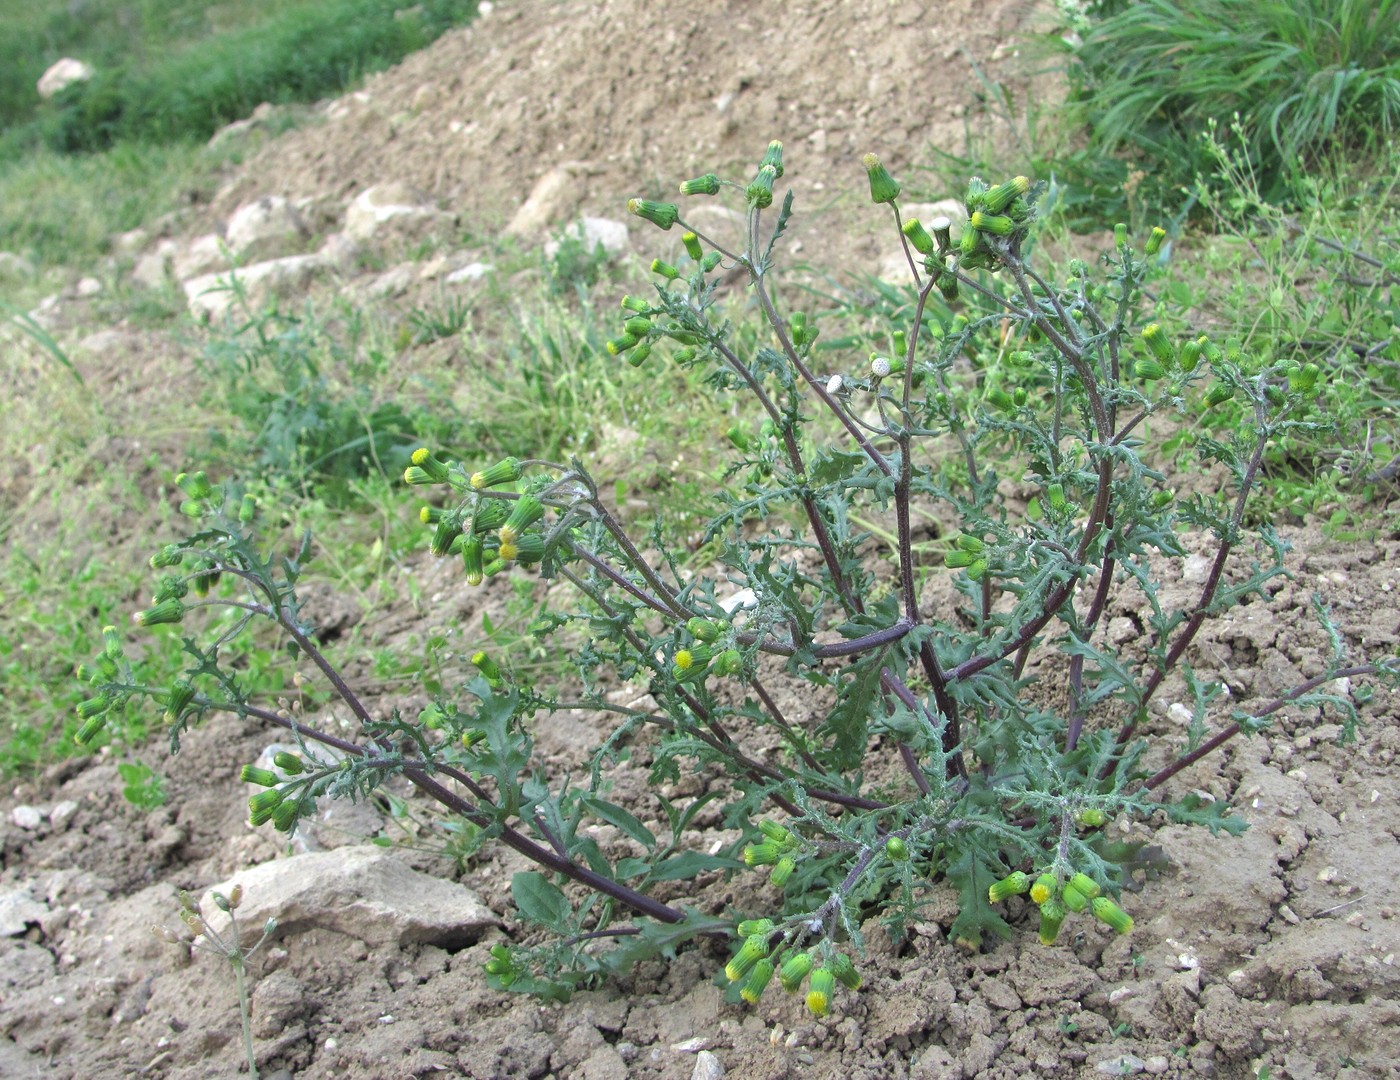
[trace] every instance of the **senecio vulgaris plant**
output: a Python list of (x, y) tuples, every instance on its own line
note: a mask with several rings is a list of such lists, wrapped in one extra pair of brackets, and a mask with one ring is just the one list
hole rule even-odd
[[(324, 798), (361, 797), (395, 776), (538, 866), (511, 882), (519, 914), (553, 932), (545, 946), (496, 945), (485, 968), (494, 985), (556, 996), (701, 934), (737, 939), (725, 972), (735, 995), (754, 1003), (774, 979), (824, 1016), (841, 986), (858, 987), (863, 922), (878, 912), (897, 932), (942, 880), (960, 895), (950, 937), (969, 948), (1011, 932), (1022, 894), (1038, 907), (1040, 941), (1053, 945), (1064, 920), (1081, 916), (1129, 932), (1131, 902), (1119, 902), (1129, 850), (1104, 834), (1109, 820), (1155, 813), (1235, 831), (1242, 822), (1190, 797), (1161, 802), (1163, 782), (1228, 740), (1258, 730), (1284, 704), (1333, 706), (1353, 726), (1353, 703), (1325, 689), (1338, 676), (1395, 676), (1393, 661), (1351, 664), (1322, 609), (1332, 661), (1282, 698), (1217, 720), (1221, 690), (1191, 671), (1190, 647), (1203, 625), (1281, 575), (1285, 544), (1267, 528), (1246, 529), (1245, 510), (1268, 440), (1316, 419), (1309, 401), (1324, 372), (1263, 362), (1204, 335), (1178, 341), (1144, 315), (1144, 282), (1164, 235), (1155, 229), (1138, 252), (1121, 225), (1100, 267), (1076, 261), (1056, 284), (1026, 257), (1041, 187), (1022, 177), (967, 187), (967, 222), (905, 219), (898, 184), (873, 156), (865, 158), (871, 193), (909, 267), (908, 301), (883, 310), (867, 344), (820, 350), (817, 314), (785, 308), (774, 284), (775, 255), (792, 211), (792, 195), (776, 196), (784, 155), (775, 141), (747, 184), (708, 174), (681, 184), (682, 196), (734, 196), (747, 210), (738, 245), (687, 226), (680, 204), (631, 200), (629, 210), (680, 241), (652, 264), (655, 288), (622, 300), (621, 330), (607, 351), (632, 364), (699, 366), (742, 417), (727, 434), (734, 455), (706, 535), (717, 565), (686, 573), (656, 527), (643, 543), (609, 507), (582, 461), (466, 461), (420, 448), (404, 479), (430, 496), (421, 513), (434, 555), (460, 560), (467, 583), (523, 571), (570, 584), (577, 606), (550, 605), (533, 629), (567, 657), (573, 692), (518, 680), (483, 651), (462, 686), (446, 688), (417, 716), (375, 714), (319, 646), (295, 593), (311, 541), (276, 556), (257, 538), (255, 501), (193, 472), (177, 478), (197, 529), (152, 559), (164, 575), (138, 625), (201, 621), (186, 678), (167, 688), (140, 685), (114, 632), (85, 676), (93, 685), (79, 741), (92, 740), (112, 713), (139, 696), (161, 702), (173, 738), (211, 710), (229, 710), (293, 730), (303, 750), (241, 775), (264, 789), (250, 799), (251, 821), (288, 832)], [(357, 741), (251, 700), (225, 658), (253, 620), (271, 620), (361, 725)], [(1209, 408), (1233, 397), (1248, 403), (1254, 423), (1230, 440), (1201, 439), (1201, 455), (1232, 478), (1220, 494), (1180, 496), (1142, 458), (1145, 423), (1157, 413)], [(532, 725), (574, 708), (617, 718), (585, 781), (555, 783), (532, 765)], [(715, 871), (765, 874), (760, 910), (713, 913), (660, 899)], [(1215, 550), (1199, 594), (1179, 611), (1161, 602), (1164, 570), (1185, 558), (1182, 531), (1208, 533)], [(653, 783), (646, 806), (609, 801), (608, 770), (625, 749), (646, 743)], [(1180, 675), (1194, 717), (1185, 735), (1146, 735), (1148, 707), (1172, 675)], [(1143, 612), (1144, 638), (1131, 655), (1100, 632), (1115, 601)], [(721, 851), (696, 851), (692, 822), (712, 802), (741, 839)], [(753, 318), (734, 324), (717, 304), (717, 280), (737, 270), (747, 276)], [(914, 523), (921, 514), (957, 523), (943, 539), (942, 569), (921, 564)], [(920, 581), (939, 571), (952, 575), (960, 601), (934, 611), (921, 604)], [(663, 793), (685, 771), (711, 775), (708, 789), (688, 800)], [(638, 703), (622, 705), (604, 692), (617, 679), (644, 689)], [(610, 824), (629, 851), (604, 850), (587, 826)], [(1004, 477), (1033, 492), (1026, 501), (1004, 496)]]

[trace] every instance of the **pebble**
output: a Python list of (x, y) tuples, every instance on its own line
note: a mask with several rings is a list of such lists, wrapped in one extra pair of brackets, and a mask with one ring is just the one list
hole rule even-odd
[(725, 1068), (716, 1055), (707, 1050), (701, 1050), (697, 1055), (695, 1065), (691, 1075), (691, 1080), (718, 1080), (725, 1075)]
[(1097, 1072), (1112, 1076), (1120, 1076), (1133, 1075), (1146, 1071), (1146, 1063), (1140, 1058), (1131, 1054), (1125, 1054), (1119, 1057), (1105, 1060), (1098, 1063), (1095, 1067)]
[(35, 830), (43, 821), (45, 816), (43, 812), (36, 807), (28, 805), (21, 805), (14, 808), (11, 815), (14, 825), (24, 830)]

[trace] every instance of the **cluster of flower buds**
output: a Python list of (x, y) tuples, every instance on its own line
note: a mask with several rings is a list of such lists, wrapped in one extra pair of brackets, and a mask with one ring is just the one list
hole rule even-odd
[(306, 797), (304, 791), (297, 790), (305, 787), (304, 780), (293, 780), (294, 777), (301, 777), (306, 767), (300, 756), (288, 751), (278, 751), (272, 761), (280, 773), (252, 765), (244, 765), (240, 771), (240, 781), (262, 788), (249, 798), (250, 824), (256, 827), (271, 822), (278, 831), (289, 834), (300, 818), (314, 811), (314, 801)]
[(1017, 871), (989, 886), (988, 895), (990, 903), (998, 903), (1014, 895), (1029, 894), (1031, 900), (1039, 907), (1041, 919), (1039, 938), (1043, 945), (1053, 945), (1058, 936), (1061, 925), (1068, 914), (1090, 910), (1094, 916), (1120, 934), (1126, 934), (1132, 929), (1133, 921), (1113, 900), (1101, 894), (1101, 886), (1086, 874), (1075, 872), (1066, 879), (1053, 871), (1047, 871), (1032, 879), (1027, 873)]
[(102, 629), (103, 649), (91, 662), (79, 664), (75, 671), (75, 677), (95, 688), (97, 693), (77, 704), (75, 711), (82, 723), (74, 738), (78, 745), (89, 745), (105, 727), (111, 714), (126, 704), (130, 692), (123, 688), (133, 682), (130, 664), (125, 655), (120, 635), (114, 626), (106, 626)]
[(853, 990), (860, 988), (862, 978), (849, 956), (834, 950), (827, 950), (829, 955), (818, 958), (811, 949), (790, 950), (784, 958), (785, 939), (769, 918), (741, 922), (736, 929), (742, 945), (725, 967), (725, 974), (732, 984), (740, 984), (740, 997), (750, 1004), (756, 1004), (775, 975), (783, 989), (789, 993), (798, 991), (805, 982), (808, 988), (805, 999), (808, 1010), (818, 1019), (829, 1014), (837, 982)]
[(796, 867), (796, 860), (801, 848), (799, 839), (785, 827), (773, 821), (765, 819), (758, 822), (765, 839), (759, 843), (747, 845), (741, 854), (745, 863), (748, 867), (771, 866), (770, 881), (780, 888), (785, 886)]
[(497, 943), (490, 948), (490, 958), (483, 965), (486, 974), (491, 977), (503, 988), (508, 988), (515, 982), (520, 972), (507, 945)]
[(945, 565), (952, 569), (964, 568), (971, 580), (978, 581), (987, 573), (988, 562), (985, 542), (979, 537), (964, 533), (955, 538), (954, 546), (944, 557)]
[(702, 617), (693, 617), (684, 626), (693, 640), (675, 651), (672, 660), (672, 674), (679, 682), (703, 678), (708, 672), (723, 677), (740, 674), (743, 669), (743, 654), (732, 644), (733, 630), (728, 624)]

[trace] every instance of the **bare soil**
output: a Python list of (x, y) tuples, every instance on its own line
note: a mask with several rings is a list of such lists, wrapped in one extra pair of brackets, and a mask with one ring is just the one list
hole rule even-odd
[[(254, 1024), (260, 1069), (305, 1077), (692, 1077), (703, 1048), (734, 1078), (1057, 1077), (1151, 1074), (1309, 1078), (1400, 1076), (1400, 923), (1390, 891), (1400, 864), (1400, 702), (1383, 690), (1368, 707), (1358, 741), (1343, 745), (1335, 718), (1284, 710), (1268, 733), (1232, 743), (1170, 782), (1168, 796), (1190, 791), (1231, 804), (1251, 826), (1237, 839), (1156, 819), (1108, 826), (1159, 848), (1167, 866), (1123, 897), (1137, 928), (1126, 938), (1079, 919), (1050, 950), (1037, 944), (1033, 913), (1013, 901), (1014, 938), (971, 953), (947, 940), (956, 897), (935, 886), (926, 916), (899, 942), (871, 924), (864, 986), (820, 1022), (775, 989), (756, 1008), (727, 1004), (715, 981), (725, 950), (703, 943), (562, 1006), (489, 990), (480, 969), (493, 942), (517, 935), (508, 893), (517, 858), (490, 846), (460, 876), (502, 919), (468, 946), (372, 946), (322, 927), (278, 937), (254, 964)], [(962, 149), (965, 123), (983, 115), (971, 62), (1023, 89), (1033, 84), (1013, 54), (1017, 38), (1046, 23), (1045, 9), (1021, 0), (851, 3), (654, 5), (508, 2), (335, 105), (326, 118), (267, 143), (188, 224), (195, 233), (246, 200), (270, 193), (319, 198), (336, 207), (366, 185), (398, 179), (429, 193), (483, 236), (496, 233), (550, 166), (574, 161), (577, 188), (567, 212), (618, 216), (619, 192), (658, 195), (666, 178), (750, 163), (772, 137), (786, 141), (800, 204), (825, 208), (794, 226), (805, 255), (873, 264), (880, 252), (862, 231), (861, 152), (877, 150), (897, 172), (928, 160), (929, 145)], [(236, 776), (275, 736), (251, 723), (222, 717), (191, 733), (168, 769), (169, 805), (149, 815), (124, 803), (114, 764), (102, 757), (66, 763), (12, 793), (0, 822), (0, 889), (25, 885), (48, 912), (0, 944), (0, 1076), (65, 1078), (234, 1076), (243, 1065), (233, 980), (218, 960), (159, 942), (149, 925), (177, 926), (174, 888), (201, 889), (279, 854), (273, 839), (246, 826), (246, 790)], [(1400, 541), (1337, 544), (1314, 529), (1290, 530), (1292, 579), (1207, 628), (1190, 658), (1201, 677), (1224, 680), (1237, 707), (1269, 700), (1322, 668), (1327, 648), (1310, 609), (1315, 592), (1328, 603), (1354, 651), (1392, 654), (1400, 642)], [(467, 591), (452, 568), (423, 557), (399, 569), (432, 601), (425, 619), (405, 603), (375, 616), (374, 639), (403, 645), (452, 620), (467, 626), (510, 600), (505, 582)], [(591, 730), (545, 717), (537, 728), (541, 759), (558, 775), (577, 769)], [(718, 912), (757, 888), (743, 877), (712, 879), (689, 903)], [(617, 772), (614, 798), (647, 806), (646, 768), (631, 762)], [(1173, 749), (1186, 737), (1165, 696), (1147, 734)], [(25, 828), (10, 813), (18, 805), (50, 810), (71, 799), (72, 813)], [(403, 849), (412, 865), (451, 875), (451, 862), (429, 852)], [(1104, 632), (1132, 637), (1140, 613), (1119, 609)], [(712, 820), (694, 840), (698, 850), (727, 834)], [(854, 199), (832, 191), (830, 177), (850, 175)], [(318, 841), (332, 847), (358, 838), (326, 828)], [(423, 704), (385, 691), (377, 707)], [(1166, 587), (1190, 596), (1200, 584), (1181, 580)], [(336, 602), (319, 595), (324, 626)]]

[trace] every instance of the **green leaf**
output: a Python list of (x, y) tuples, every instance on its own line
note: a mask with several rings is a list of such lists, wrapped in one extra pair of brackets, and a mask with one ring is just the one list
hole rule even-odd
[(519, 913), (529, 920), (562, 934), (569, 933), (569, 919), (572, 913), (572, 909), (564, 893), (543, 874), (531, 871), (513, 874), (511, 888), (513, 900)]
[(718, 869), (735, 869), (742, 868), (743, 864), (738, 860), (696, 852), (685, 852), (658, 862), (649, 880), (658, 881), (687, 880), (707, 871)]
[(857, 768), (865, 754), (870, 718), (879, 689), (883, 654), (879, 652), (865, 658), (843, 670), (838, 701), (820, 730), (835, 737), (832, 747), (832, 763), (835, 768), (842, 771)]
[(656, 846), (656, 838), (644, 824), (628, 811), (616, 805), (594, 797), (584, 797), (579, 801), (587, 810), (618, 829), (650, 850)]

